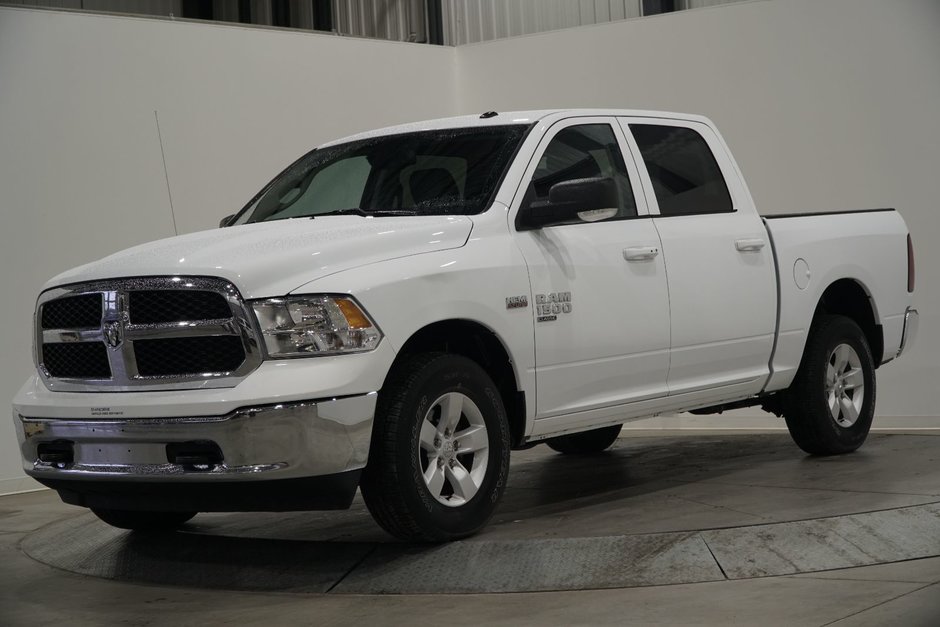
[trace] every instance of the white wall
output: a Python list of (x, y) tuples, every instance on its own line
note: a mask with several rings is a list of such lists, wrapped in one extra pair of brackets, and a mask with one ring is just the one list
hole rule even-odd
[[(0, 8), (0, 234), (3, 358), (0, 362), (0, 404), (6, 407), (31, 369), (30, 344), (31, 315), (39, 286), (56, 273), (137, 243), (175, 234), (154, 111), (158, 112), (178, 232), (215, 227), (221, 217), (234, 211), (285, 165), (317, 143), (371, 127), (455, 114), (454, 49), (348, 38), (299, 32), (7, 8)], [(0, 417), (0, 494), (35, 485), (23, 479), (11, 419)]]
[(916, 305), (921, 309), (921, 330), (917, 345), (902, 359), (879, 370), (878, 425), (939, 426), (938, 409), (932, 394), (940, 375), (940, 249), (934, 240), (940, 235), (940, 107), (940, 1), (925, 0), (765, 0), (585, 27), (458, 47), (458, 100), (462, 112), (584, 106), (662, 109), (706, 114), (717, 123), (739, 162), (760, 211), (764, 214), (897, 206), (911, 227), (917, 255)]
[[(236, 209), (278, 169), (313, 144), (365, 128), (462, 112), (567, 106), (658, 108), (705, 113), (718, 123), (742, 165), (758, 204), (765, 213), (897, 205), (911, 226), (918, 252), (918, 304), (922, 312), (921, 340), (908, 356), (880, 372), (879, 406), (880, 424), (929, 426), (937, 414), (931, 395), (940, 371), (932, 356), (940, 351), (940, 248), (931, 240), (940, 233), (940, 210), (934, 190), (940, 158), (940, 36), (940, 3), (933, 0), (765, 0), (529, 36), (452, 49), (241, 27), (0, 8), (0, 234), (3, 359), (0, 363), (0, 401), (7, 404), (30, 369), (29, 342), (30, 318), (38, 286), (56, 272), (133, 244), (174, 234), (154, 110), (159, 116), (178, 232), (214, 227), (220, 217)], [(10, 421), (0, 419), (0, 493), (24, 486)], [(735, 426), (766, 423), (761, 418), (736, 419)]]

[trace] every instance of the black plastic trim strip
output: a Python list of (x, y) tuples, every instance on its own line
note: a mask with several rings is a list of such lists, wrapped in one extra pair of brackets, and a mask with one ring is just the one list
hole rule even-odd
[(896, 208), (873, 208), (871, 209), (844, 210), (821, 212), (792, 213), (788, 214), (764, 215), (760, 217), (767, 219), (775, 219), (801, 217), (807, 217), (827, 215), (835, 215), (861, 213), (888, 212), (896, 211)]
[(340, 510), (350, 508), (363, 470), (359, 469), (334, 474), (292, 479), (273, 479), (249, 481), (140, 481), (59, 479), (35, 477), (40, 483), (58, 492), (63, 502), (83, 507), (143, 511), (191, 511), (200, 512)]
[[(517, 232), (525, 232), (537, 230), (542, 230), (550, 228), (565, 227), (572, 227), (583, 226), (593, 224), (608, 224), (617, 222), (641, 220), (642, 219), (651, 219), (658, 216), (648, 214), (615, 217), (595, 222), (587, 222), (583, 221), (577, 222), (564, 222), (549, 224), (542, 226), (528, 226), (517, 224), (515, 226)], [(517, 216), (520, 214), (517, 211)]]
[(739, 212), (735, 207), (730, 210), (722, 211), (705, 211), (686, 213), (664, 214), (659, 213), (653, 214), (649, 214), (653, 217), (658, 219), (662, 218), (666, 219), (671, 218), (678, 218), (694, 216), (713, 215), (729, 215), (737, 213)]

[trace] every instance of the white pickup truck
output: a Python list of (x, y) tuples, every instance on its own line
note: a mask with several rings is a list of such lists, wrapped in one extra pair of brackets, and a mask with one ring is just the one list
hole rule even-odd
[(598, 453), (613, 443), (625, 421), (672, 411), (712, 412), (755, 404), (784, 417), (797, 446), (812, 454), (844, 454), (862, 445), (873, 422), (876, 368), (900, 355), (916, 335), (913, 250), (905, 223), (894, 209), (760, 217), (729, 149), (709, 119), (690, 115), (616, 109), (488, 113), (382, 129), (321, 146), (293, 163), (220, 228), (145, 244), (61, 274), (46, 284), (37, 301), (34, 332), (36, 372), (15, 397), (12, 409), (27, 473), (114, 526), (141, 530), (174, 529), (200, 511), (347, 509), (359, 487), (372, 516), (389, 533), (407, 540), (443, 541), (480, 531), (495, 510), (508, 479), (510, 451), (543, 442), (561, 453)]

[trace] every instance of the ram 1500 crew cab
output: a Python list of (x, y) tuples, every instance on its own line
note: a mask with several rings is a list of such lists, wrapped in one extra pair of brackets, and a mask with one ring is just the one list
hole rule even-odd
[(573, 110), (487, 114), (411, 124), (362, 134), (321, 146), (290, 165), (221, 228), (144, 244), (61, 274), (43, 287), (35, 311), (35, 373), (15, 397), (13, 411), (26, 473), (113, 525), (133, 529), (174, 528), (198, 512), (347, 508), (358, 488), (379, 525), (402, 539), (438, 541), (464, 537), (481, 529), (494, 511), (506, 486), (510, 451), (542, 442), (562, 453), (592, 454), (611, 446), (625, 421), (666, 412), (709, 412), (757, 404), (784, 417), (796, 444), (810, 454), (850, 453), (864, 442), (874, 415), (877, 368), (899, 356), (914, 340), (918, 317), (912, 306), (914, 261), (908, 229), (894, 209), (760, 217), (732, 154), (711, 122), (699, 116), (639, 111)]

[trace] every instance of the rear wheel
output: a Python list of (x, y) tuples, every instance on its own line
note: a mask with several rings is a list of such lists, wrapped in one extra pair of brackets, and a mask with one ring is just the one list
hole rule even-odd
[(361, 489), (366, 504), (377, 523), (394, 536), (409, 541), (446, 541), (468, 536), (480, 530), (493, 514), (503, 492), (508, 474), (510, 440), (508, 422), (498, 389), (486, 373), (474, 362), (462, 356), (439, 353), (428, 353), (409, 358), (394, 370), (380, 395), (368, 464), (363, 474)]
[(173, 531), (195, 516), (197, 512), (158, 512), (93, 508), (93, 513), (103, 521), (117, 528), (148, 532), (164, 532)]
[(611, 446), (620, 434), (623, 425), (614, 425), (579, 433), (551, 438), (546, 441), (549, 447), (558, 452), (568, 454), (588, 454), (602, 452)]
[(785, 417), (790, 434), (798, 446), (808, 453), (822, 455), (842, 454), (856, 450), (866, 439), (873, 420), (876, 390), (873, 358), (864, 333), (854, 321), (846, 317), (826, 315), (819, 318), (811, 329), (800, 368), (787, 394)]

